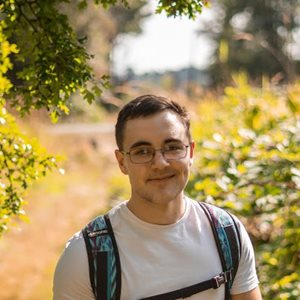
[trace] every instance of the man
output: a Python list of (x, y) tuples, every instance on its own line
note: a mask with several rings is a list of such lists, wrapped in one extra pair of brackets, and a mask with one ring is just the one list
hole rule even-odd
[[(146, 94), (126, 104), (119, 114), (116, 126), (116, 140), (118, 148), (115, 153), (121, 171), (129, 177), (131, 188), (131, 198), (115, 207), (108, 213), (112, 226), (119, 252), (121, 264), (121, 300), (135, 300), (169, 292), (201, 282), (213, 277), (221, 272), (222, 268), (209, 221), (198, 203), (184, 195), (184, 189), (187, 183), (194, 153), (194, 143), (191, 138), (189, 117), (185, 109), (177, 104), (164, 98)], [(89, 279), (89, 268), (85, 244), (81, 231), (70, 240), (57, 266), (54, 279), (54, 300), (72, 299), (92, 300), (94, 297)], [(254, 255), (250, 240), (243, 226), (237, 219), (241, 240), (242, 253), (237, 273), (230, 292), (232, 300), (261, 300), (255, 268)], [(217, 289), (210, 289), (193, 295), (186, 299), (197, 300), (223, 300), (225, 292), (224, 286)]]

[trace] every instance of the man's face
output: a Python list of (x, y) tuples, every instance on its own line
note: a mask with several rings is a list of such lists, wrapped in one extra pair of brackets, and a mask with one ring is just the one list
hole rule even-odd
[[(136, 201), (148, 201), (159, 204), (166, 204), (183, 196), (183, 191), (187, 182), (192, 161), (194, 144), (192, 142), (187, 149), (187, 153), (186, 157), (178, 160), (166, 160), (160, 151), (156, 151), (155, 156), (151, 162), (140, 164), (134, 164), (128, 155), (116, 150), (116, 155), (121, 171), (129, 177), (132, 193), (131, 200)], [(124, 135), (123, 148), (125, 152), (132, 150), (139, 144), (151, 146), (156, 149), (160, 149), (172, 141), (181, 141), (184, 145), (189, 145), (189, 141), (186, 133), (186, 129), (179, 116), (171, 111), (167, 110), (147, 117), (143, 117), (127, 121), (124, 130)]]

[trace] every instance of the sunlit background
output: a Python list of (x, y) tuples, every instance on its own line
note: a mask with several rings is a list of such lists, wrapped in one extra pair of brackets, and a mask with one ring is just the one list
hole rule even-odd
[(140, 74), (148, 72), (162, 72), (168, 70), (176, 70), (192, 66), (201, 69), (207, 67), (211, 61), (212, 48), (211, 41), (197, 32), (205, 26), (203, 20), (209, 20), (212, 16), (211, 10), (205, 8), (201, 16), (195, 20), (191, 20), (187, 17), (175, 18), (167, 18), (165, 13), (159, 14), (155, 14), (155, 1), (150, 1), (146, 8), (153, 14), (142, 22), (142, 33), (136, 36), (128, 34), (120, 36), (117, 40), (117, 45), (112, 54), (113, 60), (113, 71), (117, 74), (124, 75), (128, 69), (132, 69), (135, 73)]
[[(126, 10), (121, 4), (106, 10), (91, 3), (83, 10), (77, 10), (78, 0), (59, 4), (59, 10), (68, 16), (71, 25), (89, 53), (93, 54), (90, 64), (97, 79), (109, 74), (110, 86), (89, 105), (77, 92), (70, 98), (70, 114), (61, 116), (56, 124), (51, 123), (47, 110), (34, 111), (24, 118), (20, 118), (18, 112), (8, 108), (25, 134), (37, 140), (50, 153), (58, 156), (58, 167), (31, 187), (25, 196), (20, 218), (13, 219), (10, 229), (0, 240), (0, 300), (39, 300), (52, 298), (52, 281), (55, 265), (67, 239), (96, 215), (104, 212), (117, 203), (129, 197), (130, 189), (127, 179), (119, 170), (114, 157), (114, 124), (120, 107), (135, 97), (147, 93), (159, 94), (178, 101), (191, 111), (192, 132), (197, 144), (196, 159), (187, 192), (197, 200), (210, 201), (231, 210), (243, 220), (256, 248), (264, 299), (300, 299), (299, 273), (300, 247), (299, 219), (300, 161), (300, 87), (299, 83), (300, 63), (300, 1), (210, 1), (210, 7), (204, 7), (202, 13), (193, 20), (186, 17), (166, 17), (166, 13), (154, 14), (158, 1), (129, 1), (131, 8)], [(12, 83), (16, 83), (15, 72), (11, 71)]]

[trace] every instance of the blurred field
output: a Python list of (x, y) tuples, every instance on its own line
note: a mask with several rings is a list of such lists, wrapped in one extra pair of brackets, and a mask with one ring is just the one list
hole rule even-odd
[(67, 239), (78, 230), (94, 216), (109, 207), (107, 191), (106, 186), (112, 175), (118, 172), (113, 153), (114, 147), (114, 138), (112, 130), (105, 130), (101, 132), (93, 131), (89, 133), (90, 127), (82, 125), (83, 133), (79, 128), (71, 133), (56, 128), (50, 132), (48, 127), (38, 123), (32, 123), (31, 129), (48, 151), (65, 156), (65, 161), (60, 164), (65, 170), (64, 176), (56, 171), (37, 183), (31, 190), (26, 199), (28, 203), (25, 208), (30, 222), (17, 222), (12, 230), (4, 235), (0, 241), (0, 300), (36, 300), (52, 298), (52, 279), (55, 265)]

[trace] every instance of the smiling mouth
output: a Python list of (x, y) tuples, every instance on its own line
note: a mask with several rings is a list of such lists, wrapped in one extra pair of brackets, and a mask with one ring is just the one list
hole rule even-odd
[(169, 176), (164, 176), (155, 178), (151, 178), (147, 181), (154, 182), (164, 181), (172, 178), (176, 175), (167, 175)]

